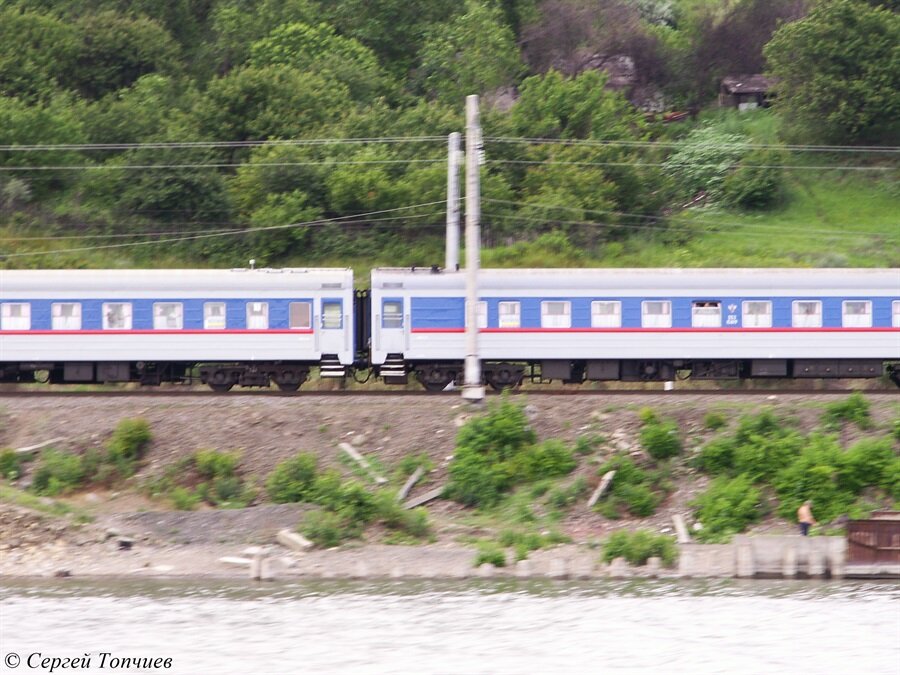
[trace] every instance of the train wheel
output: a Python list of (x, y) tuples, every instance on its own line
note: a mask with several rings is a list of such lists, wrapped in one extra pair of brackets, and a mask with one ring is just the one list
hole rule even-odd
[(280, 391), (288, 392), (292, 392), (296, 391), (300, 388), (301, 384), (299, 381), (293, 382), (277, 381), (276, 384)]
[(215, 383), (209, 382), (208, 385), (214, 392), (221, 393), (225, 393), (231, 390), (234, 384), (230, 382), (222, 383)]
[(307, 373), (302, 371), (288, 370), (275, 373), (273, 379), (279, 390), (287, 392), (297, 391), (307, 378)]

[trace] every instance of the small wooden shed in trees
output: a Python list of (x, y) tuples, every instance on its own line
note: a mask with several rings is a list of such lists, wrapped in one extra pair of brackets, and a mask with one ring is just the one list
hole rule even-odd
[(734, 107), (742, 110), (768, 106), (774, 82), (774, 79), (760, 74), (752, 74), (748, 75), (728, 75), (722, 81), (719, 94), (719, 106), (724, 107)]

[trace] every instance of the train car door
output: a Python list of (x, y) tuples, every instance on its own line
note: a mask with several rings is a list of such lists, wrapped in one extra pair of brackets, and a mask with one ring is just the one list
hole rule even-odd
[(321, 311), (318, 324), (319, 333), (318, 350), (321, 354), (339, 354), (347, 350), (345, 335), (345, 331), (350, 330), (349, 319), (344, 312), (343, 300), (339, 298), (322, 298), (321, 303)]
[(378, 350), (391, 354), (397, 353), (402, 355), (405, 351), (405, 331), (409, 329), (404, 312), (404, 299), (399, 297), (382, 298), (380, 308), (372, 308), (376, 315), (376, 328), (380, 331)]

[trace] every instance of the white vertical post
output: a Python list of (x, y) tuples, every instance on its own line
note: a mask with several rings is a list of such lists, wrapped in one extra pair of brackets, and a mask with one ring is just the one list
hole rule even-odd
[(445, 270), (454, 271), (459, 270), (460, 234), (460, 214), (459, 165), (461, 134), (457, 132), (449, 134), (448, 143), (448, 165), (446, 243)]
[(469, 95), (466, 99), (466, 189), (465, 198), (466, 232), (465, 237), (466, 259), (466, 352), (462, 398), (472, 401), (481, 401), (484, 397), (484, 392), (478, 348), (477, 304), (478, 300), (478, 272), (480, 260), (480, 195), (479, 172), (479, 150), (477, 146), (481, 137), (479, 123), (479, 100), (477, 95)]

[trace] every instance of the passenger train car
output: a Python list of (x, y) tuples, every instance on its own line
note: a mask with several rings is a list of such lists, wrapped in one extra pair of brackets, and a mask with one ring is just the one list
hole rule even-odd
[(298, 388), (308, 376), (311, 367), (318, 366), (324, 375), (343, 376), (354, 359), (354, 293), (352, 269), (306, 269), (244, 270), (102, 270), (0, 271), (0, 381), (31, 381), (35, 372), (47, 372), (50, 383), (138, 381), (145, 384), (184, 380), (192, 372), (216, 390), (226, 390), (235, 385), (267, 386), (272, 382), (286, 391)]
[[(498, 388), (516, 384), (527, 374), (539, 379), (572, 382), (608, 380), (672, 380), (679, 371), (695, 378), (794, 377), (799, 378), (878, 377), (890, 361), (900, 361), (900, 270), (852, 269), (487, 269), (479, 272), (478, 342), (486, 382)], [(372, 322), (371, 362), (388, 381), (402, 381), (403, 372), (410, 371), (428, 388), (439, 389), (460, 378), (465, 354), (465, 273), (402, 269), (374, 270), (371, 282)]]
[[(321, 376), (342, 378), (367, 367), (389, 384), (405, 384), (412, 375), (428, 389), (439, 390), (461, 381), (465, 354), (465, 272), (423, 268), (373, 269), (368, 291), (355, 291), (351, 269), (0, 271), (0, 382), (139, 382), (146, 384), (199, 380), (222, 392), (236, 385), (297, 389), (317, 367)], [(763, 377), (825, 378), (882, 376), (886, 369), (900, 385), (900, 270), (856, 269), (511, 269), (480, 271), (477, 319), (484, 381), (496, 388), (515, 386), (526, 377), (536, 381), (669, 380), (689, 375), (699, 379)]]

